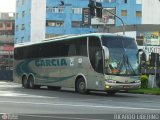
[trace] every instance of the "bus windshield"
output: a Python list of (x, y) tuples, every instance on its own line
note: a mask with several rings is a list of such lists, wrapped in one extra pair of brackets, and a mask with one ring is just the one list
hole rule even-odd
[(128, 75), (133, 75), (137, 76), (139, 73), (139, 68), (137, 54), (138, 49), (135, 40), (131, 38), (123, 37), (117, 36), (119, 37), (114, 37), (102, 36), (102, 42), (103, 46), (106, 46), (109, 50), (109, 60), (105, 60), (104, 68), (105, 74), (115, 75), (119, 75), (119, 76), (123, 75), (130, 76)]

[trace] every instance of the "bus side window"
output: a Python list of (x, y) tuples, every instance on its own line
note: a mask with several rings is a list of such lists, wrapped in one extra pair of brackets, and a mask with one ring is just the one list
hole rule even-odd
[(77, 55), (80, 56), (87, 56), (87, 37), (84, 37), (76, 39), (77, 43), (76, 42), (77, 48), (76, 46)]
[(14, 56), (16, 60), (20, 60), (24, 58), (22, 58), (23, 53), (23, 49), (21, 48), (16, 48), (14, 52)]
[(72, 45), (70, 45), (68, 53), (68, 56), (75, 56), (76, 54), (76, 47), (73, 43)]

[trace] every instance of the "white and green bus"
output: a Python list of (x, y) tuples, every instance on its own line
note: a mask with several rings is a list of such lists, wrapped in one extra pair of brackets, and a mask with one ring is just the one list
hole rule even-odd
[(129, 37), (112, 34), (100, 33), (90, 33), (92, 34), (76, 35), (72, 35), (57, 37), (49, 39), (43, 40), (43, 42), (30, 44), (18, 45), (15, 46), (14, 55), (14, 80), (22, 83), (23, 88), (38, 88), (42, 86), (46, 86), (50, 89), (59, 89), (62, 87), (76, 88), (74, 90), (80, 93), (85, 93), (92, 90), (99, 91), (105, 91), (110, 94), (114, 94), (118, 91), (122, 90), (137, 89), (140, 87), (141, 82), (139, 78), (140, 67), (139, 66), (139, 58), (137, 45), (135, 39)]

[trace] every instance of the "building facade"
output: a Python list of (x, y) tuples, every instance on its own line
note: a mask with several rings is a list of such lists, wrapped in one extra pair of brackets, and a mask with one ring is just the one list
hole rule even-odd
[(14, 13), (0, 13), (0, 70), (3, 70), (12, 69), (13, 65), (13, 57), (14, 41), (14, 23), (15, 25), (14, 17)]
[(121, 26), (122, 24), (120, 20), (116, 18), (112, 15), (107, 12), (106, 9), (116, 14), (123, 19), (124, 23), (128, 25), (133, 24), (141, 24), (142, 22), (142, 0), (94, 0), (96, 4), (96, 2), (98, 2), (102, 3), (103, 10), (103, 14), (102, 18), (92, 17), (91, 22), (92, 25), (87, 25), (89, 26), (84, 25), (82, 19), (83, 13), (82, 15), (83, 8), (88, 8), (89, 0), (17, 0), (16, 4), (17, 8), (16, 7), (15, 29), (15, 43), (33, 42), (37, 42), (42, 40), (46, 38), (67, 34), (80, 34), (94, 32), (103, 32), (103, 28), (107, 26), (107, 27), (116, 26)]
[(142, 11), (146, 11), (142, 13), (142, 22), (140, 23), (145, 24), (160, 24), (160, 8), (159, 10), (160, 6), (160, 0), (153, 0), (155, 1), (151, 0), (147, 0), (147, 3), (146, 0), (142, 0)]
[(147, 0), (147, 3), (146, 0), (142, 0), (142, 17), (141, 24), (146, 25), (157, 25), (157, 30), (155, 31), (151, 31), (151, 29), (148, 29), (144, 31), (137, 31), (137, 36), (138, 36), (142, 39), (137, 40), (139, 44), (139, 45), (154, 46), (160, 46), (160, 29), (158, 25), (160, 25), (160, 0)]

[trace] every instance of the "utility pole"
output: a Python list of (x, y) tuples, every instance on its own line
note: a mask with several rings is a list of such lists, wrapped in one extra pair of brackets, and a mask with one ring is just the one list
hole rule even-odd
[(157, 70), (157, 57), (158, 57), (156, 53), (155, 56), (155, 77), (154, 86), (156, 82)]

